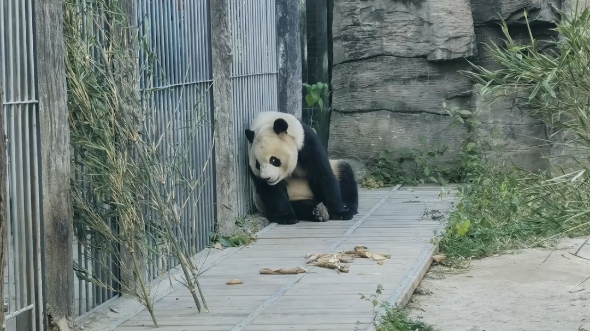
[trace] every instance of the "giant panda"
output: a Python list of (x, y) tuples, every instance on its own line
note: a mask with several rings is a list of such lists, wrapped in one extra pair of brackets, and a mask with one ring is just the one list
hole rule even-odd
[[(352, 170), (346, 162), (340, 161), (331, 162), (317, 135), (309, 126), (290, 114), (271, 111), (259, 113), (254, 119), (250, 128), (244, 131), (248, 140), (249, 172), (254, 183), (257, 205), (263, 205), (264, 213), (270, 222), (281, 224), (294, 224), (298, 222), (298, 215), (309, 215), (311, 205), (317, 206), (320, 201), (326, 207), (330, 219), (341, 220), (349, 220), (358, 213), (358, 191)], [(297, 193), (303, 193), (304, 199), (297, 199)], [(336, 177), (335, 172), (339, 174), (341, 181)], [(342, 189), (346, 192), (343, 198)], [(345, 184), (340, 184), (343, 179)]]

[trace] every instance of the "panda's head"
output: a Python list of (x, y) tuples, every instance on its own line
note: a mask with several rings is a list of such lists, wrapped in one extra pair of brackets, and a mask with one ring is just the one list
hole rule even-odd
[(255, 119), (251, 129), (246, 129), (245, 133), (249, 143), (249, 165), (254, 174), (258, 177), (266, 181), (269, 185), (274, 185), (291, 175), (297, 165), (298, 157), (298, 152), (301, 148), (303, 144), (303, 129), (299, 121), (292, 115), (276, 112), (264, 112)]

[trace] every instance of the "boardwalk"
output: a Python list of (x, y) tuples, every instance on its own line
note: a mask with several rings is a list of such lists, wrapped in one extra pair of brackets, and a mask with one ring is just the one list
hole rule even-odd
[[(162, 292), (156, 306), (156, 313), (161, 330), (221, 331), (328, 330), (368, 330), (372, 319), (372, 304), (360, 299), (359, 293), (374, 294), (379, 283), (385, 290), (379, 299), (404, 306), (429, 266), (435, 247), (429, 242), (436, 231), (441, 229), (442, 214), (451, 207), (454, 193), (441, 194), (441, 187), (432, 186), (361, 190), (359, 214), (351, 221), (330, 221), (326, 223), (302, 222), (294, 226), (281, 226), (272, 224), (262, 231), (257, 242), (247, 247), (212, 251), (205, 266), (207, 270), (199, 277), (211, 312), (199, 314), (185, 288), (178, 287)], [(106, 330), (135, 331), (155, 329), (147, 312), (119, 302), (113, 311), (103, 311), (84, 322), (86, 330)], [(381, 265), (370, 259), (357, 259), (351, 264), (349, 273), (338, 273), (333, 270), (305, 265), (305, 254), (310, 253), (351, 250), (357, 245), (365, 245), (372, 251), (391, 254), (391, 258)], [(260, 275), (259, 269), (305, 267), (308, 272), (295, 275)], [(227, 280), (238, 278), (244, 282), (240, 285), (226, 285)]]

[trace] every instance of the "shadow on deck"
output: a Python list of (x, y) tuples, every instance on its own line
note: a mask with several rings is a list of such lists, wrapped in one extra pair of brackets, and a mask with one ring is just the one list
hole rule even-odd
[[(183, 330), (206, 331), (337, 330), (346, 331), (371, 329), (372, 305), (360, 299), (359, 292), (367, 295), (374, 294), (379, 283), (385, 288), (379, 300), (387, 300), (398, 307), (404, 306), (429, 267), (436, 248), (429, 241), (440, 230), (454, 199), (454, 193), (445, 188), (445, 195), (439, 186), (419, 186), (360, 191), (359, 214), (351, 221), (330, 221), (326, 223), (302, 222), (293, 226), (270, 225), (260, 232), (258, 241), (246, 247), (201, 252), (197, 258), (206, 259), (199, 278), (210, 312), (198, 313), (188, 291), (180, 284), (168, 289), (160, 289), (156, 297), (155, 311), (161, 330), (178, 331)], [(134, 331), (155, 329), (148, 312), (128, 298), (121, 298), (82, 321), (85, 330), (109, 330)], [(370, 259), (357, 258), (351, 265), (349, 273), (338, 273), (334, 270), (305, 266), (305, 254), (310, 253), (351, 250), (358, 245), (365, 245), (372, 251), (389, 254), (391, 258), (381, 265)], [(260, 275), (259, 268), (293, 268), (297, 266), (307, 268), (307, 273), (292, 275)], [(238, 278), (244, 282), (240, 285), (226, 285), (227, 280)]]

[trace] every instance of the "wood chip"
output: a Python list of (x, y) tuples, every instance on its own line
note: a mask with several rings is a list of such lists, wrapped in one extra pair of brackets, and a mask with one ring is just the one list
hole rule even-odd
[(222, 250), (223, 248), (221, 243), (219, 242), (217, 242), (214, 247), (216, 248), (214, 249)]
[(232, 279), (227, 282), (226, 281), (226, 285), (234, 285), (243, 284), (243, 281), (242, 281), (238, 279)]
[(432, 257), (435, 262), (439, 263), (446, 259), (446, 256), (444, 255), (435, 255)]
[(389, 259), (390, 257), (390, 255), (386, 255), (379, 253), (373, 253), (372, 256), (373, 260), (378, 261), (385, 261)]
[(288, 274), (293, 274), (306, 273), (306, 269), (299, 267), (295, 267), (297, 268), (284, 268), (275, 270), (268, 268), (263, 268), (259, 270), (259, 273), (262, 274), (281, 275)]

